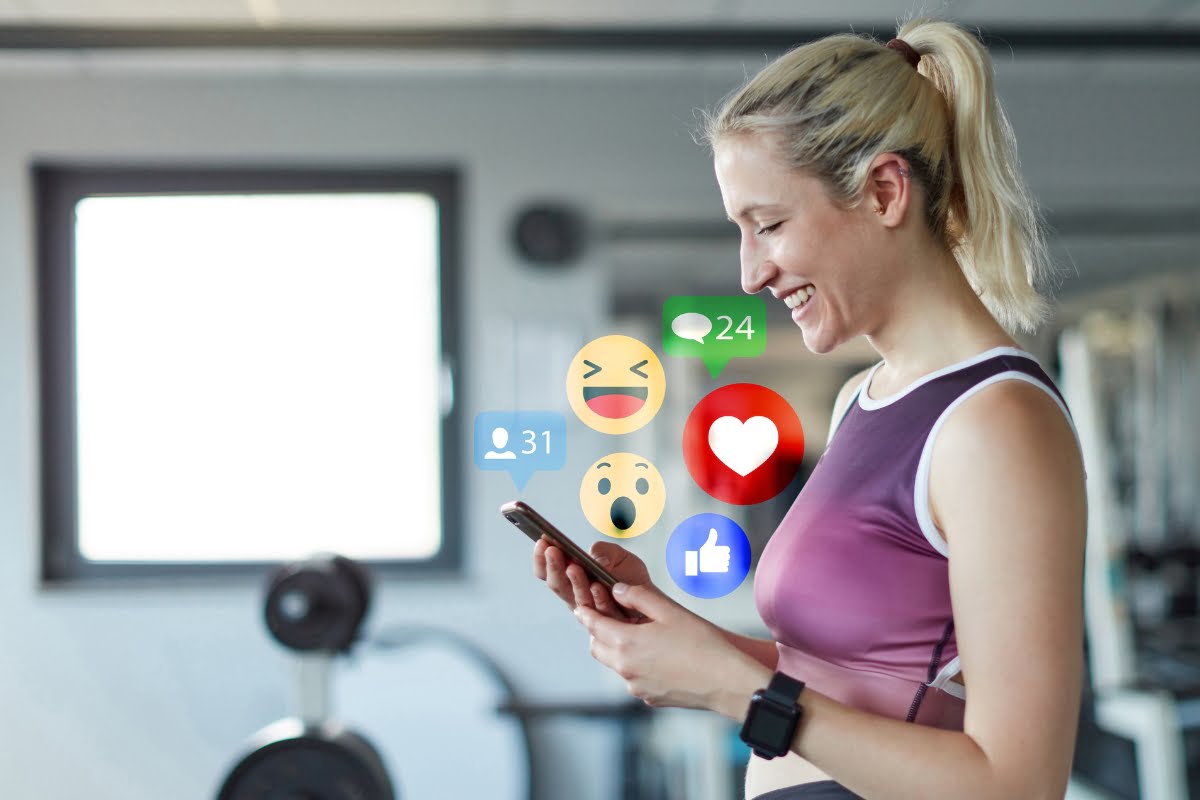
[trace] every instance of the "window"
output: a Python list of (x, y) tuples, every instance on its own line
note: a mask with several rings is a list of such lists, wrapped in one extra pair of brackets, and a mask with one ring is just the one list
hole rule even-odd
[(70, 168), (36, 166), (42, 438), (43, 579), (261, 571), (263, 565), (330, 550), (390, 570), (450, 571), (459, 567), (456, 422), (447, 365), (456, 362), (456, 177), (444, 172)]

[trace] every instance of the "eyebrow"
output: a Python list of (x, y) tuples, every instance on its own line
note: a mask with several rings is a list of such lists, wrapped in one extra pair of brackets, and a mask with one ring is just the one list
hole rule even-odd
[[(767, 203), (758, 203), (743, 207), (736, 215), (737, 218), (744, 218), (756, 211), (767, 209), (777, 208), (779, 204)], [(727, 215), (727, 219), (731, 222), (735, 222), (735, 217), (731, 217)]]
[(635, 467), (639, 467), (648, 468), (648, 465), (644, 463), (639, 462), (634, 465)]
[(601, 462), (597, 465), (597, 469), (598, 469), (602, 467), (611, 467), (611, 464), (607, 462)]

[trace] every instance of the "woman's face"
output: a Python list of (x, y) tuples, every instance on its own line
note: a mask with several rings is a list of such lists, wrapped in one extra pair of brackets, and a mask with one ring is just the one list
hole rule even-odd
[[(867, 202), (847, 211), (837, 206), (827, 196), (819, 180), (785, 166), (767, 137), (741, 134), (721, 140), (715, 148), (715, 170), (727, 215), (741, 230), (741, 280), (744, 291), (753, 294), (767, 287), (775, 298), (789, 305), (793, 321), (800, 327), (807, 347), (815, 353), (824, 353), (872, 328), (871, 316), (889, 299), (884, 270), (869, 256), (876, 242)], [(795, 304), (811, 290), (813, 294), (801, 305)]]

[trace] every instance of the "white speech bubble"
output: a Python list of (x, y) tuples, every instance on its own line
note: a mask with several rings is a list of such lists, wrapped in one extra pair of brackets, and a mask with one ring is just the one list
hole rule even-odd
[(680, 338), (696, 341), (703, 344), (703, 338), (712, 330), (712, 323), (705, 315), (695, 312), (687, 312), (672, 319), (671, 328), (674, 334)]

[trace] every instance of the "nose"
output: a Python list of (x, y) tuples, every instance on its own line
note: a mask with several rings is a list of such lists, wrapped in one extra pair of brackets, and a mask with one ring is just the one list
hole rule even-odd
[(746, 294), (755, 294), (761, 291), (774, 276), (775, 270), (758, 245), (753, 234), (749, 235), (743, 234), (740, 249), (741, 285)]

